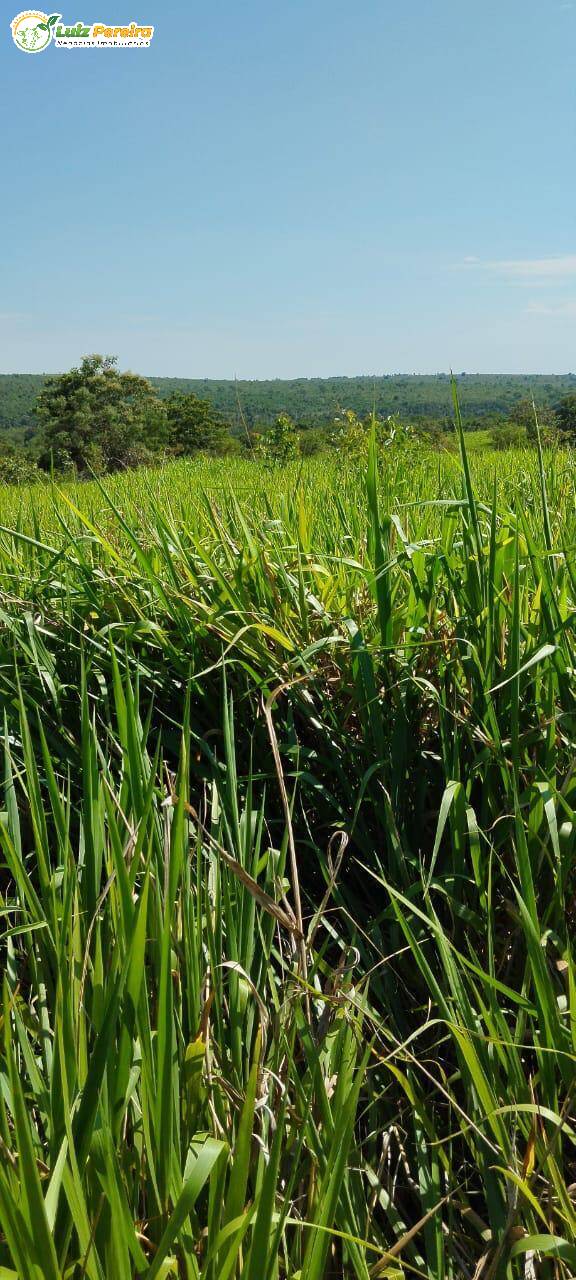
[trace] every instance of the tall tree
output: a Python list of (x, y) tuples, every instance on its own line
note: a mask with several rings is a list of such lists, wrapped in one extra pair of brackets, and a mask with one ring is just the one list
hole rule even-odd
[(557, 406), (556, 411), (557, 418), (560, 429), (571, 441), (576, 441), (576, 394), (569, 394), (561, 400)]
[(165, 402), (166, 407), (169, 437), (171, 447), (180, 454), (189, 455), (199, 452), (218, 454), (229, 453), (234, 446), (229, 425), (209, 400), (202, 399), (193, 394), (176, 394)]
[(39, 461), (44, 468), (75, 469), (81, 474), (90, 471), (100, 473), (122, 469), (146, 461), (161, 444), (166, 431), (166, 412), (155, 390), (147, 379), (130, 372), (119, 372), (116, 358), (96, 355), (84, 356), (80, 365), (63, 374), (48, 378), (37, 400), (36, 413), (42, 429), (42, 451)]
[[(533, 402), (531, 398), (526, 397), (521, 399), (510, 409), (507, 421), (509, 426), (521, 426), (525, 428), (526, 435), (529, 440), (535, 441), (537, 433)], [(548, 437), (557, 425), (557, 417), (553, 408), (549, 405), (537, 404), (536, 410), (539, 426), (542, 432)]]

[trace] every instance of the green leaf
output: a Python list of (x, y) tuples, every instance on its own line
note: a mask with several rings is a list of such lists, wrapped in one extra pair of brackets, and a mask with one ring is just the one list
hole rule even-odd
[(225, 1144), (207, 1136), (194, 1149), (195, 1160), (192, 1171), (185, 1184), (167, 1224), (151, 1266), (145, 1274), (145, 1280), (156, 1280), (161, 1273), (161, 1267), (195, 1204), (198, 1197), (209, 1178), (216, 1164), (226, 1151)]

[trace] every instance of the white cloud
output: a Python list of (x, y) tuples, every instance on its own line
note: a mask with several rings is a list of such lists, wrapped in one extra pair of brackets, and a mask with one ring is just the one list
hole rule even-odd
[(576, 254), (548, 258), (517, 260), (511, 260), (486, 264), (492, 269), (514, 277), (525, 278), (531, 278), (562, 279), (576, 275)]
[(474, 266), (514, 281), (553, 281), (559, 284), (576, 275), (576, 254), (571, 254), (535, 259), (513, 259), (489, 261), (484, 262), (471, 258), (465, 258), (465, 265)]
[(530, 302), (527, 308), (527, 314), (534, 316), (558, 318), (576, 318), (576, 299), (571, 299), (558, 304), (552, 304), (542, 303), (534, 301)]

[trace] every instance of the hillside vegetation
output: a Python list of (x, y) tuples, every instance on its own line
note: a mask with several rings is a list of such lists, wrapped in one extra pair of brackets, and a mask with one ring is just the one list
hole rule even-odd
[[(173, 378), (150, 378), (162, 398), (181, 392), (210, 400), (218, 411), (240, 430), (242, 413), (250, 426), (261, 423), (270, 425), (279, 413), (286, 413), (303, 426), (325, 426), (341, 408), (349, 408), (362, 417), (375, 409), (380, 416), (423, 417), (441, 418), (451, 414), (450, 379), (445, 373), (433, 376), (390, 375), (342, 378), (246, 381)], [(506, 414), (517, 401), (533, 394), (538, 404), (554, 404), (563, 396), (576, 391), (576, 374), (526, 376), (461, 374), (458, 379), (466, 401), (468, 421), (491, 414)], [(41, 374), (0, 375), (0, 432), (8, 432), (11, 439), (20, 440), (27, 433), (38, 430), (32, 408), (45, 380)]]
[(4, 1277), (290, 1280), (501, 1280), (566, 1280), (576, 1273), (575, 1134), (576, 971), (572, 948), (576, 880), (575, 669), (576, 556), (575, 463), (571, 450), (439, 455), (410, 444), (379, 451), (375, 438), (358, 459), (327, 457), (272, 467), (248, 459), (182, 461), (92, 482), (6, 491), (0, 533), (0, 699), (6, 722), (0, 825), (4, 1010), (0, 1058), (0, 1272)]

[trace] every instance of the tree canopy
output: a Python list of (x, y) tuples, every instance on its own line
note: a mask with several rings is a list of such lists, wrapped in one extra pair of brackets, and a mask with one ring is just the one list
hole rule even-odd
[(569, 394), (561, 400), (557, 406), (556, 413), (559, 426), (562, 432), (569, 437), (572, 441), (576, 440), (576, 394)]
[(194, 394), (177, 393), (165, 402), (167, 418), (169, 444), (176, 453), (190, 455), (200, 451), (213, 454), (228, 453), (233, 446), (230, 426), (209, 400), (202, 399)]
[(508, 417), (508, 426), (523, 427), (528, 439), (534, 441), (537, 435), (536, 422), (537, 418), (540, 429), (548, 434), (557, 428), (557, 417), (554, 409), (549, 405), (544, 404), (536, 405), (530, 397), (523, 397), (511, 408)]
[[(419, 420), (451, 418), (452, 410), (449, 380), (446, 375), (414, 376), (389, 376), (247, 381), (164, 378), (148, 379), (162, 401), (181, 393), (209, 401), (240, 437), (244, 434), (243, 418), (249, 428), (272, 425), (280, 413), (287, 413), (300, 428), (326, 427), (340, 410), (350, 407), (360, 418), (374, 409), (381, 418), (393, 414), (415, 423)], [(534, 397), (540, 414), (545, 405), (553, 406), (564, 396), (576, 392), (576, 374), (562, 376), (496, 375), (459, 375), (465, 429), (492, 426), (486, 419), (496, 415), (508, 415), (520, 400)], [(34, 450), (34, 435), (38, 433), (38, 421), (34, 413), (34, 401), (48, 380), (41, 374), (0, 375), (0, 433), (15, 443), (26, 443)]]
[[(275, 464), (328, 448), (363, 452), (373, 419), (379, 424), (378, 437), (382, 444), (421, 441), (442, 449), (453, 447), (453, 422), (445, 402), (449, 394), (448, 377), (341, 378), (249, 383), (192, 382), (174, 379), (148, 379), (129, 371), (119, 371), (115, 356), (89, 355), (67, 373), (41, 378), (0, 376), (0, 449), (8, 450), (1, 469), (0, 482), (18, 482), (39, 464), (44, 470), (71, 471), (79, 475), (100, 474), (154, 462), (171, 455), (225, 454), (245, 448)], [(480, 429), (496, 449), (535, 441), (534, 399), (544, 443), (576, 440), (576, 376), (550, 378), (490, 377), (459, 375), (467, 429)], [(2, 392), (11, 386), (15, 389), (20, 425), (3, 431)], [(32, 385), (40, 390), (32, 413), (36, 431), (30, 425), (24, 406)], [(302, 407), (302, 413), (291, 414), (282, 409), (270, 416), (271, 407), (284, 401)], [(496, 395), (509, 405), (507, 414), (495, 407), (491, 397)], [(371, 404), (359, 414), (353, 403), (363, 403), (370, 392)], [(411, 409), (389, 408), (400, 400)], [(429, 413), (434, 404), (444, 412)], [(558, 390), (569, 392), (558, 401)]]
[(84, 357), (80, 365), (63, 374), (48, 378), (37, 400), (36, 413), (41, 426), (42, 442), (40, 465), (63, 470), (74, 468), (81, 474), (90, 471), (97, 473), (122, 469), (147, 459), (153, 447), (157, 447), (166, 433), (166, 411), (150, 382), (138, 374), (118, 371), (116, 358), (94, 354)]

